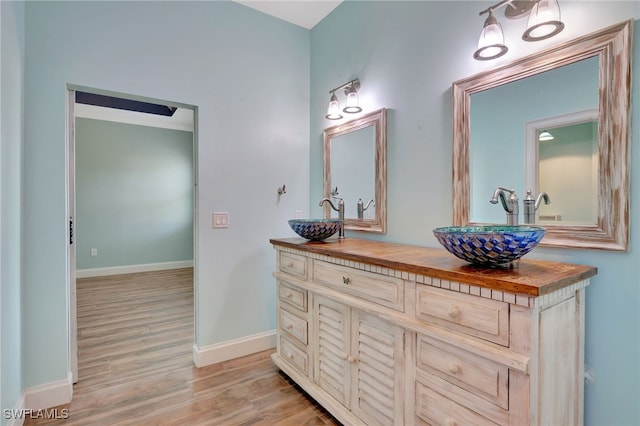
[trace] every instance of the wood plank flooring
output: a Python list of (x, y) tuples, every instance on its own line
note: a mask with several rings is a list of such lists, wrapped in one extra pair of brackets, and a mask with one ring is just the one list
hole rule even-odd
[(77, 279), (77, 294), (79, 382), (74, 386), (73, 401), (50, 412), (62, 417), (68, 412), (67, 419), (25, 418), (25, 425), (188, 425), (341, 425), (336, 420), (275, 367), (270, 359), (271, 350), (197, 369), (192, 360), (194, 319), (193, 302), (193, 268), (166, 271)]

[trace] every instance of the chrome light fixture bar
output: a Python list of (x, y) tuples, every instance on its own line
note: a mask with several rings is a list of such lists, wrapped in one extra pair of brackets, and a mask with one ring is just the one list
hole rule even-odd
[[(358, 91), (360, 87), (360, 83), (358, 79), (354, 79), (336, 88), (329, 91), (331, 96), (327, 111), (325, 118), (332, 120), (338, 120), (343, 118), (341, 112), (348, 113), (357, 113), (362, 111), (362, 109), (359, 105), (358, 96)], [(343, 90), (346, 96), (346, 106), (340, 112), (340, 106), (335, 92)]]
[(560, 16), (560, 9), (557, 0), (504, 0), (478, 13), (481, 16), (488, 13), (488, 17), (485, 22), (478, 41), (478, 47), (473, 56), (477, 60), (490, 60), (502, 56), (509, 50), (504, 41), (504, 35), (501, 26), (493, 14), (494, 10), (506, 6), (505, 17), (512, 19), (519, 19), (529, 14), (527, 28), (521, 38), (526, 41), (537, 41), (549, 38), (559, 33), (565, 28)]

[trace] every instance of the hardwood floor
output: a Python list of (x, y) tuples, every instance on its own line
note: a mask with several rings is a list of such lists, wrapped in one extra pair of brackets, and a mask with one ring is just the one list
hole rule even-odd
[[(25, 421), (25, 425), (268, 425), (341, 425), (336, 420), (277, 369), (270, 360), (272, 350), (197, 369), (192, 363), (193, 332), (193, 273), (191, 268), (174, 270), (81, 279), (77, 279), (79, 371), (79, 381), (75, 386), (72, 403), (41, 413), (32, 413)], [(56, 417), (67, 419), (35, 418), (31, 417)]]

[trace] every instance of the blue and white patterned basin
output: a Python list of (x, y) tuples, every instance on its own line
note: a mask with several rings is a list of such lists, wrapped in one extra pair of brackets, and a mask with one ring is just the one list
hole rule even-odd
[(325, 219), (292, 219), (288, 221), (291, 228), (300, 236), (309, 240), (316, 241), (324, 240), (337, 232), (342, 224), (342, 220), (334, 218), (329, 218)]
[(545, 234), (545, 228), (532, 226), (460, 226), (436, 228), (432, 231), (440, 243), (451, 253), (459, 258), (474, 264), (494, 266), (508, 263), (520, 258), (529, 252), (538, 244)]

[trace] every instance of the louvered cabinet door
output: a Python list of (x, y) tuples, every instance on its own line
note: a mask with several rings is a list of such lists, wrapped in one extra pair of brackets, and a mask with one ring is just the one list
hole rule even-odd
[(350, 376), (350, 308), (345, 305), (324, 297), (316, 296), (314, 300), (315, 314), (315, 349), (317, 355), (314, 362), (314, 376), (317, 384), (342, 404), (348, 406), (351, 385)]
[(376, 317), (357, 310), (352, 310), (352, 367), (353, 391), (351, 401), (351, 410), (368, 425), (396, 425), (403, 424), (403, 399), (402, 395), (403, 387), (403, 333), (402, 329)]

